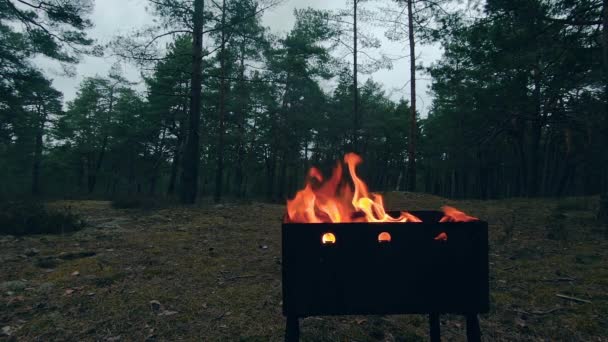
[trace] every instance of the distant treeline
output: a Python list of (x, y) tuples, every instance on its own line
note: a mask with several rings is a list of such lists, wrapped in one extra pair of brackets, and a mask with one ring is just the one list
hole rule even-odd
[[(136, 38), (124, 37), (108, 48), (141, 66), (147, 90), (141, 94), (114, 67), (107, 76), (84, 78), (75, 99), (62, 106), (62, 96), (28, 58), (41, 54), (65, 63), (74, 63), (79, 53), (97, 53), (83, 31), (89, 26), (87, 5), (36, 9), (13, 6), (14, 0), (0, 3), (0, 198), (31, 194), (52, 197), (79, 197), (108, 198), (126, 196), (178, 197), (181, 190), (194, 186), (198, 197), (262, 198), (281, 201), (301, 188), (309, 166), (316, 165), (327, 171), (349, 150), (361, 154), (364, 160), (360, 172), (372, 190), (416, 190), (452, 197), (495, 198), (517, 196), (556, 196), (600, 193), (608, 174), (607, 114), (608, 18), (603, 18), (603, 1), (490, 0), (447, 12), (451, 1), (436, 1), (434, 11), (424, 12), (425, 0), (412, 3), (419, 7), (416, 36), (423, 42), (440, 42), (444, 56), (424, 72), (432, 79), (433, 102), (427, 117), (416, 117), (415, 182), (407, 170), (411, 100), (392, 101), (379, 83), (369, 80), (354, 87), (352, 66), (336, 57), (337, 37), (343, 34), (326, 11), (297, 10), (295, 26), (285, 36), (276, 36), (261, 25), (260, 10), (267, 3), (254, 0), (227, 0), (212, 4), (197, 0), (194, 14), (178, 6), (179, 1), (160, 1), (153, 5), (157, 16), (166, 22), (202, 23), (186, 30), (170, 32), (164, 53), (150, 54)], [(58, 37), (51, 22), (72, 28), (72, 34)], [(200, 92), (191, 86), (200, 70)], [(320, 86), (334, 79), (334, 90)], [(200, 117), (191, 106), (201, 104)], [(14, 23), (23, 23), (21, 32)]]

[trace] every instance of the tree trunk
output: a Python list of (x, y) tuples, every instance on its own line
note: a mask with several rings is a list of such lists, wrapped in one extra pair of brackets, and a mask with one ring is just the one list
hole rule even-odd
[(354, 125), (353, 138), (353, 152), (360, 152), (358, 144), (360, 127), (360, 123), (358, 103), (359, 102), (358, 97), (359, 97), (358, 90), (358, 70), (357, 59), (358, 55), (357, 44), (357, 6), (358, 0), (353, 0), (353, 78), (353, 110), (354, 120), (353, 127)]
[(172, 163), (168, 189), (167, 192), (168, 195), (173, 195), (175, 191), (176, 179), (177, 174), (180, 160), (179, 159), (180, 155), (179, 148), (179, 144), (177, 145), (174, 151)]
[(540, 59), (538, 55), (533, 71), (533, 80), (534, 86), (533, 90), (534, 116), (530, 124), (528, 159), (528, 179), (526, 180), (527, 188), (526, 194), (530, 197), (538, 195), (539, 153), (542, 125), (541, 119), (542, 118), (541, 80)]
[(37, 112), (37, 116), (38, 120), (35, 141), (34, 159), (33, 163), (32, 174), (32, 195), (39, 195), (41, 191), (40, 190), (40, 174), (41, 164), (43, 145), (43, 141), (44, 123), (46, 120), (46, 115), (44, 114), (42, 109), (38, 105)]
[[(604, 138), (608, 145), (608, 0), (603, 0), (602, 19), (602, 54), (603, 74), (605, 110), (604, 115)], [(608, 167), (608, 161), (605, 152), (604, 155), (604, 161), (603, 163), (604, 167), (602, 187), (603, 185), (600, 201), (600, 207), (598, 213), (598, 219), (605, 223), (607, 227), (606, 232), (608, 236)]]
[(96, 185), (97, 177), (104, 159), (105, 153), (107, 146), (109, 136), (106, 134), (103, 139), (101, 148), (93, 171), (89, 176), (89, 186), (88, 190), (89, 194), (93, 193)]
[(155, 194), (157, 181), (159, 176), (159, 170), (160, 166), (163, 161), (164, 157), (163, 144), (165, 140), (167, 129), (166, 127), (163, 127), (160, 139), (157, 142), (154, 151), (153, 156), (155, 161), (152, 167), (151, 173), (149, 195), (152, 196)]
[(266, 158), (266, 176), (267, 174), (266, 181), (267, 179), (266, 188), (266, 193), (267, 199), (271, 201), (274, 200), (274, 190), (276, 170), (276, 153), (270, 152), (272, 154)]
[(410, 104), (410, 125), (408, 141), (408, 170), (407, 174), (408, 186), (409, 191), (416, 191), (416, 136), (417, 131), (416, 108), (416, 65), (415, 46), (414, 27), (413, 20), (414, 22), (413, 4), (413, 0), (407, 0), (408, 20), (408, 33), (410, 52), (410, 71), (411, 75), (410, 84), (411, 97)]
[(188, 134), (184, 151), (183, 160), (183, 167), (181, 179), (181, 201), (186, 204), (191, 204), (195, 203), (197, 197), (199, 164), (199, 142), (201, 107), (202, 71), (202, 53), (204, 0), (195, 0), (194, 2), (192, 60), (191, 84), (190, 107)]
[(284, 147), (282, 154), (280, 167), (278, 195), (276, 199), (276, 200), (281, 201), (285, 200), (286, 196), (287, 173), (287, 166), (288, 151), (287, 147)]
[(226, 1), (222, 1), (222, 11), (221, 24), (222, 28), (221, 35), (221, 47), (219, 52), (220, 64), (220, 83), (219, 106), (219, 125), (217, 154), (216, 177), (214, 198), (214, 202), (216, 203), (220, 202), (222, 194), (223, 176), (224, 149), (225, 113), (226, 82), (225, 71), (226, 65), (225, 56), (226, 34), (225, 24), (226, 20)]
[(182, 109), (181, 118), (176, 121), (179, 126), (179, 130), (176, 134), (177, 139), (176, 144), (173, 155), (170, 178), (167, 193), (169, 195), (174, 195), (177, 182), (177, 176), (180, 169), (181, 162), (182, 160), (181, 156), (183, 155), (185, 147), (185, 138), (187, 133), (187, 129), (186, 125), (185, 118), (187, 118), (188, 108), (187, 103), (182, 103)]
[(239, 116), (237, 120), (238, 129), (237, 152), (237, 163), (235, 173), (235, 179), (236, 195), (239, 199), (244, 195), (243, 186), (243, 180), (244, 176), (243, 171), (243, 166), (245, 155), (245, 131), (246, 117), (245, 119), (246, 108), (245, 97), (246, 99), (244, 79), (245, 81), (245, 66), (244, 61), (245, 57), (244, 42), (240, 49), (240, 78), (239, 80), (241, 93), (239, 93), (239, 104), (238, 108)]
[[(93, 193), (96, 185), (97, 177), (101, 168), (104, 159), (109, 137), (109, 133), (106, 131), (103, 139), (102, 144), (97, 160), (94, 171), (91, 176), (90, 174), (89, 194)], [(109, 100), (109, 104), (107, 116), (107, 123), (109, 124), (113, 109), (114, 94), (114, 90), (113, 85), (110, 91)]]
[(84, 191), (84, 185), (85, 171), (86, 167), (84, 157), (83, 155), (79, 155), (78, 158), (77, 182), (78, 191), (82, 194)]

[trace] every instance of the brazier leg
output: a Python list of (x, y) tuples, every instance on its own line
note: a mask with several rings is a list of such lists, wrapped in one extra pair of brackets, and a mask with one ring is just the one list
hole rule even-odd
[(299, 340), (299, 321), (298, 317), (291, 316), (287, 316), (286, 320), (285, 341), (286, 342), (298, 342)]
[(480, 342), (481, 340), (481, 336), (479, 322), (477, 314), (468, 314), (466, 318), (467, 320), (467, 338), (468, 342)]
[(430, 313), (429, 316), (430, 339), (431, 342), (439, 342), (441, 341), (440, 336), (440, 323), (439, 314), (435, 313)]

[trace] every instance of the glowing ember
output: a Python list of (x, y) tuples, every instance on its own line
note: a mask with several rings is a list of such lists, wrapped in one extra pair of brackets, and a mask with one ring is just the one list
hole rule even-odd
[(322, 243), (325, 244), (333, 244), (336, 242), (336, 238), (334, 234), (332, 233), (324, 233), (322, 237)]
[(382, 243), (386, 243), (391, 241), (391, 235), (387, 232), (383, 232), (378, 235), (378, 242)]
[(356, 167), (363, 161), (360, 157), (352, 152), (344, 156), (344, 161), (347, 165), (353, 186), (342, 180), (342, 164), (338, 163), (329, 179), (324, 181), (321, 171), (313, 167), (309, 170), (307, 182), (304, 188), (297, 193), (293, 199), (287, 201), (287, 211), (286, 222), (303, 223), (330, 223), (353, 222), (422, 222), (418, 218), (404, 211), (396, 218), (387, 214), (384, 208), (382, 195), (369, 193), (367, 186), (356, 174)]
[(441, 232), (441, 233), (437, 235), (434, 239), (434, 240), (441, 241), (447, 241), (448, 237), (446, 233), (445, 232)]
[(462, 212), (455, 208), (448, 206), (443, 206), (442, 209), (444, 213), (444, 217), (438, 222), (464, 222), (477, 221), (480, 220), (474, 217), (470, 216), (469, 216), (463, 212)]

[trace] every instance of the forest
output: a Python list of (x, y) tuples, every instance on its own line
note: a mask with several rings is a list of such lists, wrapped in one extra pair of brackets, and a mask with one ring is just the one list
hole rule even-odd
[[(92, 3), (2, 1), (0, 140), (2, 197), (34, 195), (55, 198), (113, 198), (123, 196), (158, 196), (193, 203), (198, 199), (255, 198), (281, 202), (301, 186), (309, 165), (331, 165), (347, 151), (357, 151), (366, 162), (363, 171), (375, 191), (398, 190), (420, 191), (456, 198), (498, 198), (597, 194), (606, 184), (606, 96), (603, 9), (602, 1), (496, 1), (460, 3), (454, 1), (420, 2), (412, 10), (409, 1), (390, 2), (376, 11), (366, 10), (353, 22), (353, 8), (336, 11), (296, 9), (296, 24), (285, 36), (277, 35), (261, 25), (261, 14), (279, 4), (273, 2), (248, 0), (205, 1), (153, 1), (150, 7), (158, 23), (130, 35), (116, 37), (108, 46), (98, 46), (86, 35)], [(432, 104), (424, 117), (416, 107), (415, 76), (397, 101), (388, 96), (382, 85), (370, 79), (359, 85), (356, 75), (388, 67), (382, 58), (363, 59), (367, 49), (379, 48), (377, 37), (352, 35), (357, 21), (384, 28), (386, 36), (407, 45), (412, 69), (431, 79)], [(145, 89), (136, 89), (115, 67), (106, 75), (83, 78), (74, 99), (66, 102), (31, 58), (41, 55), (70, 65), (84, 54), (116, 54), (125, 63), (136, 63), (145, 79)], [(442, 58), (421, 70), (415, 44), (441, 44)], [(326, 87), (326, 80), (334, 80), (335, 88)]]
[[(285, 213), (284, 203), (302, 189), (314, 166), (327, 175), (349, 151), (362, 157), (358, 172), (372, 193), (385, 193), (388, 209), (437, 209), (444, 204), (455, 205), (490, 222), (490, 258), (491, 314), (481, 317), (485, 340), (536, 341), (540, 340), (599, 341), (606, 337), (608, 231), (608, 0), (343, 0), (332, 9), (318, 8), (316, 1), (267, 0), (137, 0), (152, 21), (131, 31), (116, 31), (108, 41), (95, 40), (89, 32), (106, 19), (95, 11), (103, 0), (0, 0), (0, 265), (0, 303), (7, 302), (0, 312), (0, 335), (26, 340), (142, 340), (229, 340), (266, 341), (282, 339), (279, 218)], [(355, 318), (305, 320), (303, 331), (313, 341), (424, 341), (427, 324), (419, 319)], [(293, 5), (293, 24), (281, 31), (271, 29), (264, 18), (288, 3)], [(397, 76), (404, 86), (395, 91), (375, 75), (405, 61), (408, 70)], [(110, 71), (78, 75), (78, 67), (89, 57), (111, 62)], [(74, 97), (68, 94), (48, 69), (49, 62), (61, 67), (61, 76), (79, 80)], [(448, 340), (461, 339), (465, 329), (454, 317), (440, 321)], [(436, 61), (424, 59), (430, 46), (440, 52)], [(138, 81), (126, 74), (125, 69), (136, 70)], [(397, 56), (386, 42), (401, 49)]]

